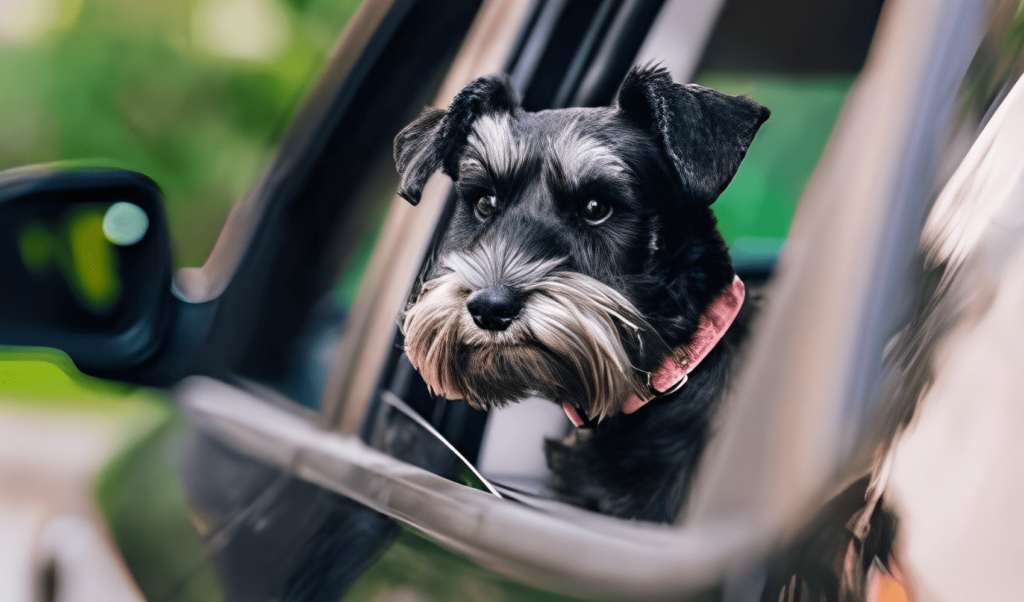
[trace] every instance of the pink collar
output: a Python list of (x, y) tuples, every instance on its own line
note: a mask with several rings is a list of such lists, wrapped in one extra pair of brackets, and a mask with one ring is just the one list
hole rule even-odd
[[(694, 370), (722, 338), (735, 319), (745, 298), (745, 286), (737, 275), (731, 284), (714, 300), (700, 320), (695, 335), (690, 343), (679, 348), (678, 352), (666, 358), (658, 371), (648, 374), (648, 383), (649, 393), (642, 398), (634, 395), (623, 405), (622, 411), (627, 414), (633, 413), (655, 398), (676, 392), (687, 382), (688, 374)], [(563, 403), (562, 407), (569, 420), (577, 427), (583, 426), (585, 422), (571, 405)]]

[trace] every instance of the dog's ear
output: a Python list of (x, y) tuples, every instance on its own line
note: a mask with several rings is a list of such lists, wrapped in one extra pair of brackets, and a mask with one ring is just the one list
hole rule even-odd
[(414, 205), (418, 204), (424, 187), (428, 179), (442, 164), (436, 148), (437, 140), (446, 111), (434, 108), (428, 108), (423, 111), (419, 117), (400, 132), (394, 140), (394, 158), (400, 178), (398, 194)]
[(427, 180), (439, 168), (454, 180), (458, 180), (458, 163), (476, 119), (481, 116), (521, 111), (518, 98), (507, 76), (503, 75), (491, 75), (476, 79), (463, 89), (453, 100), (448, 110), (426, 109), (418, 118), (399, 133), (394, 142), (394, 157), (400, 177), (399, 194), (414, 205), (418, 203)]
[(491, 75), (478, 78), (465, 87), (453, 100), (443, 124), (438, 147), (441, 157), (443, 171), (454, 180), (458, 180), (459, 161), (475, 122), (480, 116), (513, 113), (520, 110), (520, 102), (507, 75)]
[(616, 103), (620, 111), (657, 138), (667, 159), (676, 172), (685, 192), (704, 207), (712, 204), (731, 181), (757, 131), (770, 114), (768, 109), (743, 96), (732, 96), (693, 84), (683, 86), (673, 82), (669, 73), (662, 66), (649, 65), (631, 68), (618, 91)]

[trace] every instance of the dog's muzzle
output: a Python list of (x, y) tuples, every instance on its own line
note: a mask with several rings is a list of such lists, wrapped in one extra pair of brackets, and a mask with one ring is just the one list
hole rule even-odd
[(588, 276), (563, 269), (559, 260), (537, 260), (510, 246), (493, 245), (443, 258), (439, 275), (424, 282), (415, 301), (407, 307), (402, 324), (407, 355), (435, 395), (451, 399), (463, 399), (475, 408), (488, 409), (535, 395), (550, 399), (597, 421), (620, 410), (630, 397), (648, 394), (647, 373), (637, 368), (639, 357), (663, 357), (672, 352), (636, 309), (620, 292)]

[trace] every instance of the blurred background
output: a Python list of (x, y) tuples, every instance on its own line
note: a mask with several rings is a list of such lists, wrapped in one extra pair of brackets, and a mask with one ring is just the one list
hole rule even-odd
[[(254, 185), (269, 162), (288, 121), (313, 83), (346, 23), (360, 3), (355, 0), (0, 0), (0, 169), (59, 161), (72, 165), (118, 167), (146, 173), (162, 187), (176, 266), (199, 266), (205, 261), (232, 205)], [(77, 498), (96, 487), (96, 500), (144, 591), (168, 599), (191, 600), (220, 599), (216, 580), (200, 557), (200, 545), (177, 480), (175, 450), (180, 448), (181, 419), (165, 394), (83, 376), (63, 353), (53, 350), (0, 347), (0, 493), (0, 599), (28, 599), (31, 569), (16, 552), (31, 549), (32, 536), (52, 505), (90, 510), (90, 500)]]
[(163, 188), (177, 266), (199, 266), (204, 262), (232, 205), (254, 185), (269, 161), (287, 122), (313, 82), (349, 17), (359, 5), (359, 0), (47, 0), (2, 0), (0, 10), (0, 169), (42, 162), (72, 161), (137, 170), (153, 178)]

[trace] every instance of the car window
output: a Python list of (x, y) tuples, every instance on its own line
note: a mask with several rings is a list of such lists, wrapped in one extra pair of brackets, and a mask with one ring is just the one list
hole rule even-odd
[(864, 62), (883, 3), (879, 1), (859, 2), (840, 1), (827, 3), (792, 0), (771, 5), (747, 0), (725, 1), (693, 78), (695, 82), (731, 94), (746, 94), (772, 110), (772, 117), (762, 126), (737, 174), (713, 206), (723, 235), (740, 264), (777, 254), (788, 233), (798, 201), (831, 132), (847, 94)]
[(787, 234), (801, 194), (824, 148), (843, 102), (854, 80), (855, 74), (831, 74), (793, 77), (761, 73), (737, 74), (725, 72), (703, 71), (695, 78), (698, 83), (731, 94), (747, 94), (772, 110), (772, 116), (761, 128), (735, 177), (713, 206), (722, 233), (734, 255), (740, 258), (778, 253)]

